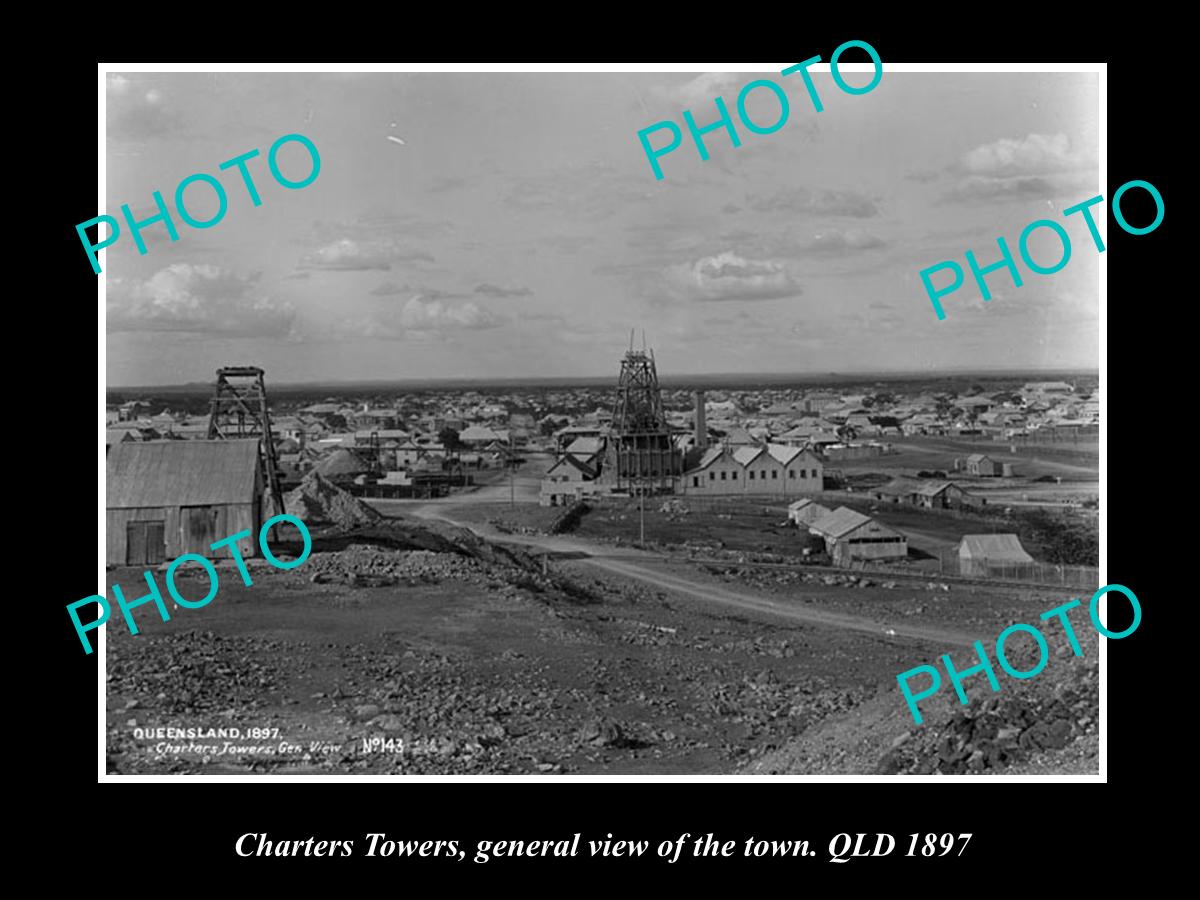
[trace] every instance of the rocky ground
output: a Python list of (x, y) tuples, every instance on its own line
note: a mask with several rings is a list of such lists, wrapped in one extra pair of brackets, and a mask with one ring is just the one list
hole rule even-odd
[[(108, 767), (113, 773), (525, 773), (670, 774), (752, 772), (985, 772), (1064, 764), (1038, 754), (1079, 751), (1095, 741), (1094, 676), (1057, 690), (1063, 669), (1084, 673), (1087, 661), (1055, 657), (1044, 676), (967, 707), (930, 703), (929, 726), (915, 729), (895, 688), (895, 675), (946, 650), (940, 646), (803, 625), (712, 606), (600, 571), (582, 562), (545, 563), (516, 550), (484, 542), (462, 529), (391, 522), (315, 534), (315, 551), (303, 565), (285, 573), (255, 561), (250, 588), (223, 565), (218, 598), (200, 610), (176, 609), (166, 624), (140, 608), (142, 633), (133, 637), (122, 627), (107, 628)], [(818, 589), (853, 605), (877, 594), (877, 585), (777, 584), (803, 603)], [(954, 595), (935, 590), (884, 591), (899, 606)], [(131, 584), (141, 573), (116, 569), (110, 580)], [(203, 595), (207, 585), (179, 579), (185, 594)], [(162, 736), (151, 729), (189, 729), (201, 737)]]
[[(792, 774), (819, 771), (831, 773), (994, 775), (1097, 774), (1099, 770), (1099, 642), (1079, 629), (1083, 656), (1076, 657), (1065, 640), (1046, 630), (1051, 652), (1047, 666), (1039, 675), (1021, 682), (1008, 677), (993, 660), (1001, 690), (992, 692), (983, 674), (969, 678), (965, 685), (969, 702), (962, 706), (948, 680), (939, 694), (920, 704), (923, 722), (917, 726), (897, 689), (880, 691), (872, 701), (849, 716), (832, 717), (777, 752), (763, 756), (744, 769), (748, 774)], [(1017, 670), (1031, 670), (1037, 662), (1032, 651), (1013, 650), (1008, 655)], [(975, 661), (970, 651), (963, 650), (949, 654), (964, 669)]]

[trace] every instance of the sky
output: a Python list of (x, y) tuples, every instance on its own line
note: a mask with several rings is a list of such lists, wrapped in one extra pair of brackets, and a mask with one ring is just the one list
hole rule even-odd
[[(1098, 194), (1098, 75), (1073, 73), (892, 73), (883, 78), (868, 95), (842, 93), (826, 72), (811, 75), (824, 110), (816, 112), (798, 76), (756, 73), (108, 73), (106, 87), (107, 212), (118, 217), (125, 202), (139, 220), (155, 213), (152, 192), (161, 191), (179, 231), (174, 243), (160, 222), (143, 230), (148, 252), (140, 256), (127, 229), (105, 253), (108, 385), (113, 387), (208, 381), (218, 366), (260, 364), (271, 382), (602, 375), (616, 372), (634, 329), (655, 352), (661, 374), (1097, 368), (1099, 357), (1099, 256), (1079, 215), (1063, 218), (1060, 210)], [(993, 299), (985, 303), (968, 270), (963, 288), (942, 299), (947, 319), (938, 321), (918, 272), (973, 249), (982, 266), (1000, 259), (999, 236), (1014, 249), (1025, 225), (1046, 218), (1060, 221), (1073, 243), (1069, 264), (1053, 275), (1035, 275), (1019, 261), (1022, 288), (1003, 270), (987, 276)], [(229, 197), (225, 217), (209, 229), (190, 228), (174, 210), (175, 186), (194, 172), (217, 176)], [(789, 119), (772, 134), (753, 134), (736, 119), (737, 92), (756, 77), (776, 81), (789, 99)], [(320, 175), (303, 189), (288, 189), (271, 178), (265, 157), (276, 138), (298, 132), (320, 151)], [(684, 128), (682, 146), (659, 160), (665, 178), (656, 181), (637, 132), (666, 119)], [(701, 160), (682, 122), (687, 108), (701, 126), (717, 119), (716, 96), (730, 107), (742, 144), (735, 148), (723, 129), (705, 136), (712, 158)], [(1050, 267), (1063, 253), (1054, 231), (1040, 227), (1028, 243), (1035, 262)], [(291, 141), (278, 151), (283, 176), (302, 180), (312, 165), (303, 147)], [(202, 221), (217, 211), (214, 191), (199, 181), (184, 194), (188, 212)], [(779, 117), (779, 101), (759, 87), (746, 103), (750, 119), (766, 126)], [(246, 164), (263, 203), (254, 207), (236, 169), (218, 165), (255, 148), (261, 154)], [(867, 73), (846, 73), (848, 83), (866, 84)]]

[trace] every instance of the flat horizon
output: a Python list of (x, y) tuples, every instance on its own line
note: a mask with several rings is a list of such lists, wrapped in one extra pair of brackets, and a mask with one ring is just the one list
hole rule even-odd
[[(977, 376), (991, 378), (1030, 375), (1099, 376), (1099, 369), (1018, 367), (1014, 368), (949, 368), (933, 370), (872, 370), (828, 372), (680, 373), (658, 373), (661, 386), (699, 381), (712, 382), (744, 382), (762, 380), (779, 382), (798, 381), (889, 379), (930, 379)], [(619, 371), (614, 367), (613, 371), (597, 375), (547, 376), (542, 375), (483, 377), (476, 376), (380, 379), (374, 378), (270, 382), (269, 372), (266, 377), (270, 388), (274, 390), (329, 388), (396, 387), (416, 386), (427, 389), (446, 386), (459, 387), (481, 385), (512, 387), (573, 384), (580, 386), (616, 380)], [(175, 384), (105, 386), (108, 392), (178, 391), (212, 387), (213, 381), (195, 381)]]

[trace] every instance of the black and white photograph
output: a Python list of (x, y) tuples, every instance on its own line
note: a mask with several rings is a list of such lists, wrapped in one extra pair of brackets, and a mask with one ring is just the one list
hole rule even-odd
[(103, 585), (69, 611), (80, 654), (97, 654), (101, 681), (100, 780), (449, 777), (588, 780), (1105, 779), (1102, 644), (1113, 639), (1095, 610), (1137, 607), (1102, 580), (1106, 242), (1110, 210), (1128, 233), (1151, 226), (1146, 182), (1132, 182), (1116, 207), (1106, 188), (1105, 66), (895, 65), (858, 41), (830, 68), (835, 45), (804, 48), (793, 66), (706, 72), (671, 66), (101, 66), (100, 206), (79, 231), (78, 266), (94, 269), (103, 308)]

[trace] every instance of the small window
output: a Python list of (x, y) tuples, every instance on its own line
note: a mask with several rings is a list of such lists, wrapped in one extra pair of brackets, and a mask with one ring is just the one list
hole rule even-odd
[(778, 470), (772, 470), (771, 474), (773, 479), (777, 479), (778, 477)]
[(700, 481), (699, 476), (694, 476), (693, 479), (693, 487), (699, 487), (700, 483)]
[(755, 473), (752, 469), (748, 474), (749, 481), (750, 480), (755, 480)]
[(709, 476), (711, 481), (715, 480), (715, 472), (711, 471), (710, 470)]
[(796, 478), (796, 474), (795, 470), (788, 470), (788, 472), (789, 478), (794, 480)]
[(726, 471), (721, 471), (720, 476), (721, 480), (725, 480), (727, 479), (727, 475)]
[(731, 479), (733, 480), (737, 480), (738, 474), (736, 470), (731, 471)]

